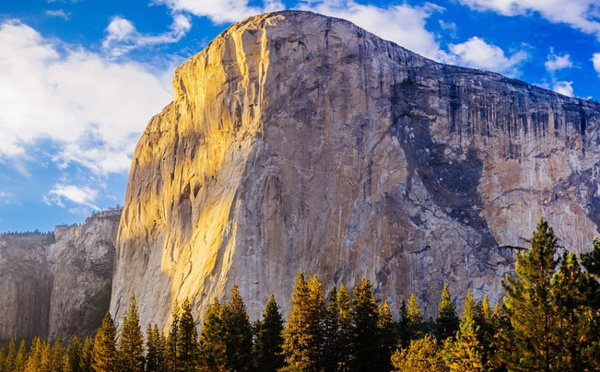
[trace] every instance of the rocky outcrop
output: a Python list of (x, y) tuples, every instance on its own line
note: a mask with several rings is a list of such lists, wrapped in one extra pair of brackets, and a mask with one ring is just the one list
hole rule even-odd
[(59, 336), (68, 339), (75, 335), (82, 337), (94, 334), (109, 307), (116, 238), (121, 210), (117, 209), (93, 214), (82, 225), (64, 226), (57, 226), (53, 233), (0, 234), (0, 303), (2, 307), (2, 317), (0, 317), (0, 340), (37, 337), (53, 340)]
[(351, 287), (364, 275), (373, 282), (379, 297), (393, 304), (415, 292), (428, 313), (434, 312), (444, 282), (449, 282), (452, 294), (462, 297), (470, 286), (477, 298), (487, 293), (494, 302), (501, 294), (500, 278), (512, 269), (513, 253), (507, 246), (524, 246), (540, 215), (551, 221), (563, 245), (578, 252), (587, 250), (600, 222), (598, 103), (570, 98), (492, 73), (439, 64), (378, 38), (346, 21), (304, 12), (287, 11), (252, 17), (226, 30), (200, 53), (177, 69), (174, 80), (175, 100), (149, 123), (135, 151), (119, 233), (111, 310), (118, 320), (125, 313), (131, 293), (136, 293), (143, 328), (149, 323), (168, 324), (171, 302), (189, 297), (199, 317), (214, 297), (222, 299), (236, 283), (253, 318), (258, 316), (271, 292), (286, 310), (296, 273), (318, 274), (328, 288), (341, 281)]

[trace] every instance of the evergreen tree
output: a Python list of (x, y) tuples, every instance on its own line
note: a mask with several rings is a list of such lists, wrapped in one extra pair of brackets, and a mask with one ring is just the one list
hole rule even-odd
[(386, 300), (379, 310), (379, 317), (377, 329), (377, 332), (379, 336), (380, 348), (379, 346), (380, 353), (378, 362), (380, 371), (390, 371), (392, 366), (391, 363), (391, 357), (398, 342), (396, 334), (397, 325), (394, 323), (389, 305)]
[(62, 340), (63, 339), (59, 337), (54, 343), (52, 347), (52, 372), (63, 372), (65, 365), (65, 361), (66, 349)]
[(21, 340), (14, 362), (13, 370), (11, 371), (18, 372), (23, 372), (27, 363), (27, 350), (25, 340)]
[(422, 338), (424, 334), (424, 328), (422, 316), (415, 296), (413, 293), (409, 299), (408, 306), (403, 300), (400, 311), (399, 334), (400, 343), (403, 348), (407, 348), (412, 340), (416, 340)]
[(559, 261), (555, 258), (556, 250), (556, 239), (552, 230), (544, 220), (540, 220), (532, 238), (530, 250), (517, 253), (515, 270), (517, 277), (507, 276), (503, 284), (506, 294), (504, 301), (505, 312), (510, 322), (511, 327), (509, 331), (500, 333), (503, 342), (500, 357), (510, 371), (542, 371), (547, 372), (556, 371), (556, 361), (562, 350), (563, 346), (557, 336), (559, 330), (556, 326), (560, 321), (553, 305), (551, 295), (552, 290), (551, 280)]
[(449, 337), (454, 337), (459, 328), (460, 321), (456, 312), (455, 306), (452, 302), (447, 283), (445, 283), (443, 289), (439, 305), (439, 309), (435, 325), (435, 334), (437, 341), (441, 343)]
[(344, 284), (340, 283), (339, 289), (337, 292), (337, 306), (339, 310), (339, 314), (338, 321), (339, 325), (338, 330), (338, 343), (337, 352), (339, 353), (337, 357), (337, 367), (334, 371), (343, 372), (349, 372), (354, 360), (353, 352), (354, 348), (353, 339), (353, 332), (354, 326), (352, 312), (352, 305), (348, 291)]
[(30, 350), (29, 356), (26, 363), (25, 372), (40, 372), (42, 368), (42, 357), (44, 345), (38, 337), (36, 337), (32, 340), (32, 344)]
[(411, 341), (409, 347), (405, 348), (401, 351), (396, 351), (391, 358), (394, 372), (447, 372), (448, 370), (442, 357), (442, 354), (436, 341), (427, 335), (420, 339)]
[(92, 363), (93, 365), (93, 359), (94, 339), (91, 337), (87, 337), (84, 341), (82, 351), (80, 364), (82, 372), (93, 372)]
[(353, 370), (358, 371), (369, 371), (373, 370), (378, 371), (380, 367), (378, 361), (381, 356), (380, 343), (377, 332), (378, 328), (379, 314), (378, 307), (373, 294), (370, 283), (364, 276), (356, 286), (353, 291), (354, 298), (353, 303), (353, 321), (354, 325), (353, 344), (354, 347), (353, 352), (354, 359), (353, 364)]
[(164, 367), (164, 360), (163, 356), (164, 352), (164, 338), (159, 330), (157, 325), (155, 323), (153, 327), (149, 325), (147, 329), (146, 344), (146, 348), (147, 352), (146, 357), (146, 372), (162, 372)]
[(108, 312), (104, 318), (101, 326), (96, 335), (94, 343), (92, 367), (95, 372), (113, 372), (117, 370), (116, 330), (113, 320), (109, 312)]
[(6, 363), (6, 357), (4, 347), (0, 347), (0, 372), (4, 372), (6, 371), (5, 367), (6, 369), (5, 361)]
[(477, 338), (483, 350), (482, 353), (482, 360), (484, 365), (490, 366), (492, 358), (497, 352), (494, 346), (495, 327), (494, 322), (494, 314), (490, 306), (487, 295), (483, 297), (483, 301), (478, 301), (477, 305), (475, 306), (474, 321)]
[(17, 352), (16, 353), (15, 343), (14, 339), (10, 339), (8, 349), (5, 360), (5, 367), (6, 371), (11, 371), (15, 370), (15, 363)]
[(37, 372), (54, 372), (54, 360), (52, 346), (49, 342), (45, 342), (42, 347), (41, 358), (40, 366)]
[(582, 255), (581, 258), (582, 263), (588, 272), (597, 278), (600, 278), (600, 241), (596, 237), (593, 242), (593, 249), (587, 253)]
[(191, 313), (191, 306), (190, 301), (186, 298), (181, 307), (181, 315), (179, 319), (179, 327), (177, 335), (176, 351), (176, 355), (178, 370), (184, 372), (189, 372), (194, 370), (197, 362), (198, 354), (198, 337), (194, 319)]
[(299, 369), (307, 372), (320, 371), (323, 362), (322, 357), (323, 334), (325, 306), (322, 290), (322, 284), (315, 276), (311, 277), (308, 282), (304, 278), (304, 274), (302, 271), (298, 276), (292, 295), (290, 312), (287, 326), (284, 331), (285, 340), (284, 347), (284, 352), (287, 357), (287, 362), (290, 370)]
[(166, 372), (179, 372), (176, 358), (177, 346), (177, 337), (179, 329), (179, 320), (180, 318), (179, 305), (177, 301), (174, 301), (173, 306), (171, 312), (171, 324), (169, 332), (166, 338), (164, 353), (164, 360)]
[(273, 295), (271, 295), (263, 312), (263, 320), (258, 324), (258, 328), (256, 340), (256, 365), (258, 371), (273, 372), (277, 371), (285, 365), (285, 359), (283, 355), (283, 320), (278, 306)]
[(227, 305), (228, 309), (227, 316), (225, 320), (228, 336), (225, 341), (227, 358), (226, 367), (228, 370), (242, 372), (251, 370), (253, 365), (252, 362), (253, 337), (252, 328), (247, 312), (246, 307), (239, 293), (237, 285), (234, 285), (231, 294), (229, 304)]
[(444, 346), (444, 351), (443, 355), (450, 372), (482, 372), (486, 370), (482, 359), (483, 349), (477, 338), (476, 329), (474, 318), (475, 314), (475, 307), (471, 290), (469, 290), (464, 307), (464, 314), (455, 340), (451, 338), (446, 339)]
[(119, 369), (122, 372), (139, 372), (143, 371), (144, 364), (143, 351), (143, 334), (139, 322), (139, 318), (136, 300), (132, 294), (129, 307), (121, 326), (117, 352), (118, 353)]
[(64, 372), (84, 372), (82, 367), (83, 346), (77, 336), (74, 337), (70, 344), (67, 348), (66, 353), (66, 358), (65, 363)]
[(339, 319), (340, 311), (338, 304), (338, 294), (335, 285), (330, 291), (327, 297), (324, 319), (323, 330), (324, 337), (323, 354), (323, 369), (326, 371), (335, 371), (340, 361), (341, 353), (341, 348), (346, 347), (341, 344), (339, 339), (340, 327)]
[(553, 276), (551, 282), (551, 297), (558, 320), (556, 336), (558, 342), (562, 345), (555, 369), (574, 371), (587, 371), (600, 370), (600, 353), (598, 341), (598, 311), (589, 306), (587, 294), (588, 289), (597, 286), (597, 282), (590, 277), (588, 273), (582, 271), (577, 259), (573, 253), (569, 252), (563, 257), (562, 264), (559, 269)]
[(226, 334), (226, 328), (223, 319), (223, 312), (226, 310), (224, 305), (221, 305), (215, 297), (205, 316), (204, 321), (199, 339), (200, 347), (200, 356), (199, 363), (202, 371), (225, 371), (226, 353), (226, 347), (224, 341)]

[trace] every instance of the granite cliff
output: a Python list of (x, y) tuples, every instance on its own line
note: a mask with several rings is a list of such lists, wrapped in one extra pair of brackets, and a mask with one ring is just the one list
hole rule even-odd
[(549, 220), (564, 246), (577, 252), (586, 251), (600, 224), (600, 151), (598, 132), (600, 105), (595, 102), (571, 98), (493, 73), (439, 64), (377, 37), (349, 22), (305, 12), (287, 11), (252, 17), (227, 29), (197, 55), (178, 68), (173, 81), (174, 101), (149, 122), (135, 150), (118, 237), (110, 310), (118, 321), (126, 311), (131, 293), (137, 296), (142, 327), (151, 322), (166, 326), (172, 302), (188, 297), (200, 317), (214, 296), (222, 300), (236, 283), (253, 318), (257, 318), (271, 292), (285, 309), (298, 271), (319, 275), (328, 288), (341, 281), (352, 287), (363, 275), (372, 281), (379, 298), (395, 302), (414, 292), (429, 314), (434, 313), (443, 283), (448, 281), (453, 294), (462, 297), (470, 286), (477, 298), (487, 293), (493, 302), (501, 296), (500, 278), (512, 269), (513, 253), (509, 246), (525, 246), (540, 215)]
[(64, 339), (69, 339), (74, 335), (81, 337), (94, 334), (109, 307), (114, 259), (115, 245), (121, 210), (116, 209), (93, 214), (82, 225), (64, 226), (57, 226), (52, 233), (25, 233), (0, 235), (0, 306), (2, 310), (0, 320), (0, 340), (37, 337), (53, 340), (60, 336)]

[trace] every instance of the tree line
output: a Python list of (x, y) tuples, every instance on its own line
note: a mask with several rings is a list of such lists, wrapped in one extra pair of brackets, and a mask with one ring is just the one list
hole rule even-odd
[(302, 371), (429, 372), (578, 371), (600, 371), (600, 241), (594, 240), (592, 251), (578, 258), (572, 253), (558, 254), (556, 237), (546, 221), (540, 220), (529, 249), (516, 253), (515, 276), (507, 276), (503, 283), (506, 294), (502, 303), (491, 307), (487, 297), (476, 301), (469, 290), (460, 317), (446, 284), (441, 295), (437, 317), (433, 322), (425, 322), (414, 294), (403, 305), (395, 318), (386, 302), (378, 304), (369, 281), (363, 278), (350, 292), (342, 283), (325, 295), (323, 285), (316, 276), (306, 278), (304, 273), (298, 274), (290, 301), (291, 307), (286, 323), (273, 296), (267, 302), (261, 319), (251, 323), (238, 289), (234, 286), (227, 304), (213, 299), (198, 334), (189, 300), (173, 305), (172, 324), (165, 334), (155, 325), (148, 327), (144, 335), (140, 326), (136, 302), (134, 296), (118, 333), (109, 312), (95, 336), (82, 342), (75, 337), (66, 347), (60, 339), (52, 344), (35, 338), (28, 349), (23, 341), (19, 347), (11, 340), (7, 350), (0, 349), (0, 372), (101, 372), (276, 371), (289, 372)]

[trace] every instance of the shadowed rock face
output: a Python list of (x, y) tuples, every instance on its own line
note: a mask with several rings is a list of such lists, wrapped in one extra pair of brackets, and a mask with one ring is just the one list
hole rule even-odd
[(0, 318), (0, 340), (37, 337), (53, 340), (60, 336), (64, 339), (69, 339), (73, 336), (83, 337), (93, 335), (109, 307), (116, 238), (120, 216), (120, 209), (91, 215), (81, 226), (60, 226), (55, 228), (54, 233), (45, 234), (33, 233), (0, 235), (0, 306), (2, 310)]
[(253, 318), (257, 318), (271, 292), (285, 309), (298, 271), (319, 275), (327, 289), (341, 281), (351, 287), (364, 275), (373, 282), (379, 298), (389, 300), (397, 309), (398, 301), (415, 292), (429, 315), (434, 314), (443, 283), (447, 281), (453, 294), (462, 298), (470, 286), (476, 297), (488, 294), (493, 302), (501, 296), (501, 279), (513, 266), (513, 253), (499, 246), (524, 246), (541, 215), (550, 221), (563, 245), (577, 252), (586, 251), (600, 223), (598, 103), (569, 98), (500, 75), (435, 63), (367, 32), (346, 21), (303, 12), (287, 11), (253, 17), (228, 29), (174, 73), (175, 100), (150, 122), (136, 148), (119, 231), (111, 310), (119, 320), (126, 310), (131, 293), (137, 296), (142, 327), (149, 323), (168, 324), (171, 302), (189, 297), (200, 317), (214, 296), (222, 300), (236, 283)]

